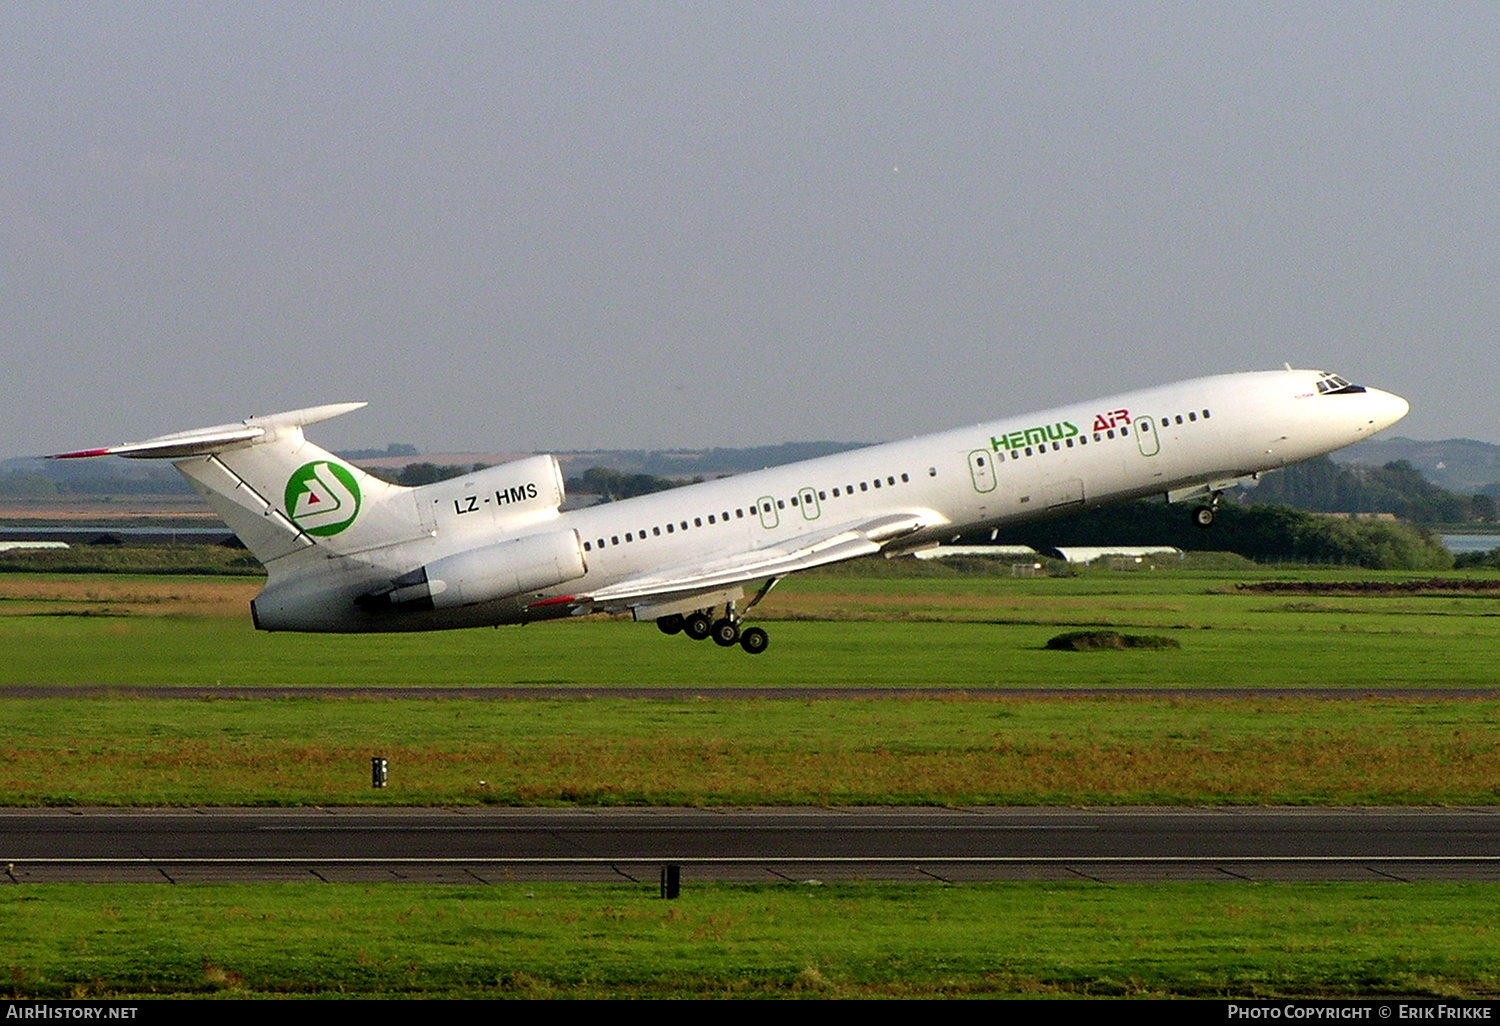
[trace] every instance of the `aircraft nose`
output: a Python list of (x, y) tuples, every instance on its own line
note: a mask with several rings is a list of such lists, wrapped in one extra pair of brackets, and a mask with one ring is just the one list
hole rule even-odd
[(1408, 401), (1398, 395), (1377, 389), (1367, 389), (1367, 397), (1370, 408), (1370, 427), (1372, 431), (1379, 431), (1394, 424), (1406, 416), (1410, 408)]

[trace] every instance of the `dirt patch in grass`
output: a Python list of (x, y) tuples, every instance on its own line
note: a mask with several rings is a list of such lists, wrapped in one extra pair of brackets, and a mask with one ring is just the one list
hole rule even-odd
[(261, 581), (199, 579), (117, 580), (106, 577), (76, 578), (0, 577), (0, 616), (11, 615), (139, 615), (160, 616), (189, 614), (202, 617), (246, 616), (248, 603), (261, 588)]
[(1500, 594), (1500, 579), (1455, 579), (1433, 578), (1424, 580), (1400, 581), (1357, 581), (1335, 582), (1305, 581), (1273, 581), (1236, 584), (1236, 591), (1277, 594), (1328, 595), (1364, 595), (1481, 594)]

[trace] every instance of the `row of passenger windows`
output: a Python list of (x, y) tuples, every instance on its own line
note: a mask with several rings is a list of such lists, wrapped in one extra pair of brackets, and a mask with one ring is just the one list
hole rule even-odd
[[(720, 523), (729, 523), (732, 514), (726, 510), (716, 514), (694, 517), (691, 522), (685, 520), (649, 528), (649, 537), (660, 537)], [(776, 499), (773, 506), (770, 498), (733, 510), (733, 519), (742, 520), (748, 515), (761, 516), (763, 520), (788, 507), (800, 508), (801, 503), (798, 495), (787, 499)], [(584, 541), (583, 547), (586, 552), (648, 539), (648, 529)], [(897, 485), (899, 476), (891, 475), (860, 482), (857, 487), (861, 493)], [(831, 489), (832, 498), (855, 494), (856, 485), (850, 484)], [(825, 489), (816, 492), (819, 501), (827, 501), (831, 493)], [(910, 474), (902, 473), (899, 477), (900, 483), (910, 483)], [(929, 472), (935, 477), (935, 468)]]
[[(1196, 422), (1200, 419), (1207, 420), (1211, 418), (1211, 412), (1208, 408), (1200, 411), (1190, 411), (1186, 415), (1180, 414), (1164, 416), (1158, 422), (1163, 425), (1184, 424), (1184, 416), (1189, 423)], [(1092, 440), (1097, 443), (1118, 437), (1129, 437), (1131, 428), (1123, 425), (1118, 427), (1092, 433)], [(1085, 446), (1089, 443), (1089, 435), (1081, 434), (1075, 438), (1049, 442), (1051, 451), (1060, 451), (1063, 447), (1070, 448)], [(1050, 449), (1047, 443), (1019, 449), (1009, 450), (1009, 458), (1014, 459), (1044, 454)], [(1003, 462), (1007, 457), (1006, 451), (996, 451), (996, 462)]]
[[(1203, 409), (1200, 411), (1191, 411), (1186, 414), (1186, 417), (1189, 422), (1197, 422), (1200, 418), (1200, 413), (1203, 420), (1207, 420), (1211, 418), (1211, 413), (1209, 409)], [(1179, 425), (1184, 423), (1184, 414), (1175, 414), (1177, 415), (1163, 417), (1160, 422), (1164, 425), (1172, 423)]]

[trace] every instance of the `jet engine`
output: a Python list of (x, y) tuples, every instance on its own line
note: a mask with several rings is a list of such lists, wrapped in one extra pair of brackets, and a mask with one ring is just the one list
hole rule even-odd
[(587, 572), (580, 538), (576, 530), (564, 530), (521, 537), (460, 552), (434, 561), (392, 580), (387, 587), (357, 597), (355, 604), (366, 610), (416, 611), (449, 608), (514, 597), (581, 577)]

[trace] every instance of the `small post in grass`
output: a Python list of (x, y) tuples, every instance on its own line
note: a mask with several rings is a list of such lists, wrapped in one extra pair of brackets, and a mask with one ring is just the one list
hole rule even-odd
[(680, 894), (680, 866), (675, 864), (663, 865), (660, 874), (660, 891), (662, 899), (677, 899)]
[(387, 786), (388, 778), (388, 761), (385, 757), (374, 756), (371, 760), (371, 773), (372, 787), (376, 789), (382, 789)]

